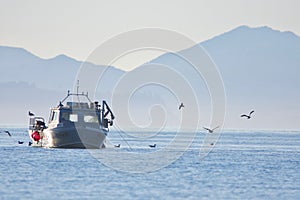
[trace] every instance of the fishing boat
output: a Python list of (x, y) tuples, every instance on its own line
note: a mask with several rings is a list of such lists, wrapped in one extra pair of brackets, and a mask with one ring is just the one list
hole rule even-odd
[[(32, 141), (32, 146), (36, 146), (54, 148), (101, 148), (105, 147), (106, 137), (109, 131), (109, 127), (113, 125), (114, 115), (107, 102), (103, 100), (102, 103), (97, 102), (92, 102), (88, 96), (88, 93), (71, 93), (68, 91), (67, 95), (63, 100), (59, 102), (59, 105), (51, 109), (48, 125), (46, 125), (44, 118), (31, 115), (29, 119), (29, 135)], [(67, 101), (67, 99), (72, 99), (72, 101)], [(82, 98), (86, 99), (84, 103)], [(74, 101), (75, 98), (78, 101)]]

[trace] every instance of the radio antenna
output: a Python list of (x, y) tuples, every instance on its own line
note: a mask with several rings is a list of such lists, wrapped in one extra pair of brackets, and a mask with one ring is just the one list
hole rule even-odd
[(78, 96), (79, 92), (79, 80), (77, 80), (77, 90), (76, 94), (78, 99), (78, 102), (80, 102), (79, 95)]
[(77, 92), (75, 93), (79, 94), (79, 80), (77, 80)]

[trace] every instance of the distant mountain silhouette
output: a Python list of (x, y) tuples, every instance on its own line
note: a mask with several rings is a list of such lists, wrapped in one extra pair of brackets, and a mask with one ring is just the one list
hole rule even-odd
[[(67, 93), (67, 90), (72, 90), (76, 81), (76, 77), (78, 70), (82, 63), (82, 62), (64, 55), (59, 55), (53, 58), (47, 59), (43, 59), (36, 56), (22, 48), (0, 46), (0, 93), (1, 91), (0, 108), (2, 114), (0, 117), (0, 124), (27, 124), (27, 119), (26, 110), (31, 110), (37, 114), (43, 116), (47, 119), (50, 107), (58, 105), (58, 101), (65, 97)], [(124, 72), (113, 67), (109, 67), (102, 81), (105, 86), (102, 92), (106, 93), (110, 91), (112, 83), (117, 80)], [(87, 65), (98, 67), (105, 67), (103, 66), (97, 66), (91, 63), (84, 63)]]
[[(300, 68), (300, 37), (291, 32), (282, 32), (266, 27), (251, 28), (246, 26), (241, 26), (230, 31), (203, 42), (199, 44), (206, 50), (218, 67), (224, 82), (227, 98), (227, 112), (226, 125), (230, 128), (257, 128), (262, 129), (279, 128), (300, 129), (300, 103), (299, 80)], [(13, 91), (16, 95), (20, 90), (37, 92), (46, 91), (53, 91), (59, 96), (63, 95), (66, 90), (72, 88), (77, 71), (82, 62), (73, 59), (64, 55), (60, 55), (51, 59), (42, 59), (21, 48), (7, 47), (0, 47), (0, 87), (2, 91), (9, 86), (10, 90), (5, 92)], [(164, 64), (184, 75), (193, 86), (201, 102), (202, 113), (200, 121), (204, 124), (209, 124), (210, 117), (205, 114), (211, 109), (210, 97), (204, 82), (189, 66), (189, 64), (171, 53), (166, 53), (148, 63), (155, 63)], [(145, 101), (148, 106), (154, 101), (156, 105), (162, 102), (168, 103), (168, 98), (164, 96), (164, 91), (154, 89), (135, 94), (139, 102), (134, 105), (142, 109)], [(102, 92), (108, 98), (114, 83), (127, 72), (111, 67), (103, 82), (107, 90)], [(256, 109), (255, 119), (251, 120), (251, 123), (244, 124), (246, 120), (240, 121), (240, 113), (250, 109)], [(4, 100), (0, 100), (1, 104), (0, 109), (5, 110), (10, 106), (18, 101), (30, 103), (25, 97), (18, 97), (18, 99), (10, 101), (3, 105)], [(185, 53), (193, 54), (193, 47), (181, 51)], [(29, 110), (35, 111), (32, 107), (24, 109), (25, 116)], [(5, 123), (5, 117), (0, 117), (1, 123)], [(168, 76), (163, 74), (157, 74), (163, 78)], [(181, 86), (174, 81), (176, 88)], [(120, 102), (124, 101), (120, 96)], [(171, 110), (172, 105), (169, 104)]]
[[(300, 37), (291, 32), (281, 32), (267, 27), (251, 28), (246, 26), (242, 26), (199, 44), (205, 49), (217, 66), (220, 71), (224, 82), (227, 99), (227, 111), (226, 126), (232, 128), (252, 128), (267, 129), (271, 127), (275, 129), (285, 127), (291, 129), (299, 129), (300, 127), (297, 122), (300, 118), (299, 109), (300, 111), (300, 81), (299, 77), (300, 71)], [(209, 106), (209, 95), (205, 87), (205, 83), (201, 79), (190, 66), (190, 64), (184, 61), (177, 56), (171, 53), (167, 53), (150, 62), (163, 64), (175, 69), (188, 78), (189, 82), (195, 89), (201, 100), (200, 104), (205, 110), (205, 104)], [(240, 111), (254, 108), (260, 111), (260, 121), (249, 124), (241, 124), (237, 122), (235, 117), (238, 116)], [(184, 54), (193, 55), (194, 47), (180, 51)], [(202, 111), (202, 121), (209, 117)], [(274, 113), (280, 113), (279, 115)]]
[[(280, 92), (280, 95), (285, 94), (289, 91), (294, 91), (298, 88), (300, 81), (299, 77), (300, 67), (300, 37), (290, 32), (282, 32), (274, 30), (268, 27), (252, 28), (246, 26), (242, 26), (233, 30), (199, 44), (208, 52), (208, 53), (219, 69), (223, 79), (226, 88), (226, 92), (236, 97), (236, 95), (254, 99), (259, 95), (267, 95), (277, 97)], [(166, 53), (150, 62), (168, 65), (184, 74), (196, 79), (197, 77), (193, 75), (193, 70), (189, 67), (189, 64), (171, 53)], [(193, 47), (181, 51), (185, 53), (193, 54)], [(191, 83), (198, 84), (194, 80), (190, 80)]]
[[(22, 48), (0, 46), (0, 78), (1, 82), (26, 82), (34, 85), (39, 88), (60, 91), (65, 91), (73, 88), (74, 83), (76, 83), (76, 76), (79, 68), (83, 61), (78, 61), (65, 55), (59, 55), (53, 58), (47, 59), (42, 59), (32, 54), (26, 50)], [(120, 70), (113, 67), (110, 67), (107, 74), (111, 79), (115, 79), (113, 77), (122, 75), (124, 72)], [(97, 66), (91, 63), (86, 63), (90, 65)], [(103, 67), (102, 65), (97, 67)]]
[(298, 87), (300, 82), (299, 75), (300, 70), (299, 66), (300, 62), (300, 37), (290, 32), (280, 32), (267, 27), (254, 28), (250, 28), (246, 26), (242, 26), (223, 34), (205, 42), (201, 43), (208, 52), (221, 71), (226, 86), (227, 92), (241, 96), (241, 93), (248, 98), (256, 98), (257, 95), (263, 95), (276, 96), (281, 95), (294, 90)]

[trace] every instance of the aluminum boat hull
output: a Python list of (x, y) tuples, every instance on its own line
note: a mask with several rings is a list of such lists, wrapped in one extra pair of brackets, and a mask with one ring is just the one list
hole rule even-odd
[[(57, 127), (55, 128), (47, 128), (41, 133), (42, 139), (38, 142), (33, 141), (33, 146), (36, 146), (52, 148), (101, 148), (105, 147), (105, 142), (106, 136), (108, 131), (104, 129), (99, 129), (84, 127)], [(30, 136), (31, 135), (32, 131), (29, 131)]]

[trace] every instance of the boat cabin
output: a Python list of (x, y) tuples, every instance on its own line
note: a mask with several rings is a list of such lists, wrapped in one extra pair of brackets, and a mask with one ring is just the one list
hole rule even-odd
[[(67, 97), (60, 102), (58, 106), (51, 109), (48, 125), (49, 128), (61, 127), (72, 126), (77, 126), (94, 128), (101, 129), (108, 129), (108, 127), (113, 125), (114, 116), (108, 105), (107, 105), (106, 101), (102, 101), (102, 106), (97, 102), (93, 102), (88, 98), (88, 94), (72, 94), (68, 92)], [(85, 102), (67, 102), (65, 106), (63, 103), (68, 97), (73, 95), (78, 96), (84, 96), (88, 99), (89, 103)], [(39, 117), (31, 118), (29, 129), (32, 130), (39, 130), (38, 124), (41, 122), (45, 124), (43, 118)]]
[[(112, 125), (114, 117), (110, 111), (105, 111), (110, 108), (107, 106), (105, 101), (103, 101), (101, 106), (96, 102), (88, 104), (89, 103), (68, 102), (65, 106), (61, 104), (57, 107), (51, 109), (49, 121), (49, 127), (58, 126), (56, 127), (63, 126), (72, 126), (72, 125), (89, 127), (94, 128), (102, 128), (107, 129), (109, 125)], [(110, 119), (106, 118), (109, 113), (111, 114)]]

